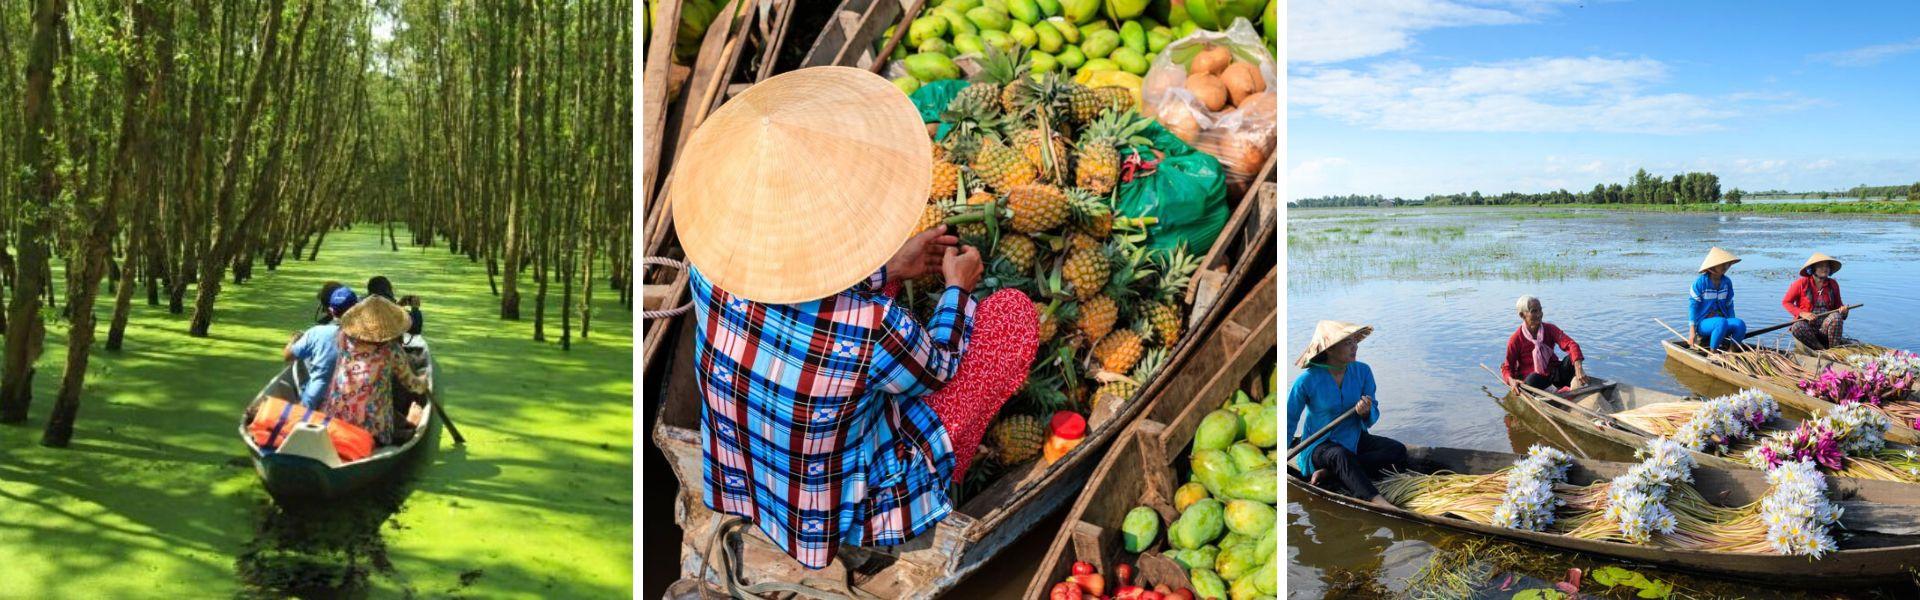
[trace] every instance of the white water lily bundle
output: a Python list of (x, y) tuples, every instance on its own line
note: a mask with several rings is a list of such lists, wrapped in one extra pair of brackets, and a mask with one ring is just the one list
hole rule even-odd
[(1572, 458), (1558, 449), (1539, 445), (1529, 447), (1528, 455), (1515, 463), (1507, 475), (1507, 487), (1501, 502), (1492, 515), (1492, 525), (1539, 532), (1554, 522), (1554, 510), (1566, 503), (1554, 496), (1553, 484), (1564, 482)]
[(1825, 494), (1826, 482), (1816, 465), (1809, 461), (1785, 462), (1767, 472), (1767, 481), (1772, 487), (1760, 503), (1760, 517), (1767, 527), (1766, 541), (1772, 550), (1781, 554), (1810, 556), (1817, 558), (1838, 548), (1828, 529), (1841, 517), (1842, 509), (1829, 501)]

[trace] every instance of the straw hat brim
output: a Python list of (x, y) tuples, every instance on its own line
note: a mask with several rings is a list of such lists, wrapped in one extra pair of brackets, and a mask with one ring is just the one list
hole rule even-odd
[(816, 300), (848, 289), (887, 262), (913, 232), (926, 204), (932, 180), (932, 148), (926, 129), (912, 102), (889, 81), (865, 70), (843, 67), (817, 67), (788, 72), (751, 87), (710, 115), (675, 158), (668, 196), (677, 235), (688, 258), (710, 282), (734, 295), (758, 302), (782, 304)]
[(1827, 262), (1832, 264), (1829, 275), (1835, 274), (1841, 269), (1842, 265), (1840, 261), (1822, 253), (1817, 252), (1808, 258), (1800, 270), (1800, 274), (1803, 276), (1811, 275), (1812, 268), (1823, 262)]
[(1371, 326), (1328, 320), (1317, 323), (1314, 336), (1305, 349), (1296, 360), (1296, 365), (1303, 368), (1309, 364), (1310, 359), (1324, 351), (1350, 338), (1357, 342), (1363, 340), (1371, 334), (1373, 330)]
[(357, 304), (340, 317), (340, 325), (342, 332), (349, 337), (362, 342), (387, 342), (398, 338), (411, 327), (411, 316), (406, 309), (380, 296), (371, 296)]
[(1717, 247), (1712, 247), (1697, 272), (1704, 272), (1721, 265), (1731, 265), (1742, 260), (1730, 252)]

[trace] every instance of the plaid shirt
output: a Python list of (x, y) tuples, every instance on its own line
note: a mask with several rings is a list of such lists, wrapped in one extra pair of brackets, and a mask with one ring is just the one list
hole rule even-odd
[(702, 419), (704, 502), (714, 511), (752, 519), (773, 542), (806, 567), (816, 569), (831, 565), (839, 544), (896, 545), (924, 532), (952, 510), (946, 491), (955, 464), (948, 431), (921, 398), (939, 389), (957, 370), (969, 336), (973, 308), (971, 299), (956, 286), (944, 290), (929, 328), (923, 328), (882, 290), (886, 281), (884, 267), (854, 288), (817, 301), (786, 305), (763, 304), (740, 298), (714, 286), (695, 268), (691, 274)]

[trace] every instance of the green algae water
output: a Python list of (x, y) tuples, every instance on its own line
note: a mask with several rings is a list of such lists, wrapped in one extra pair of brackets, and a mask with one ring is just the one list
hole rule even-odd
[[(187, 337), (187, 317), (136, 302), (123, 351), (95, 349), (72, 448), (54, 450), (37, 444), (56, 390), (64, 356), (65, 322), (49, 313), (47, 347), (37, 365), (33, 408), (26, 423), (0, 428), (0, 597), (343, 597), (625, 598), (631, 588), (631, 315), (599, 281), (590, 338), (574, 338), (571, 352), (558, 347), (559, 286), (550, 286), (547, 342), (531, 341), (531, 320), (501, 322), (483, 264), (439, 247), (390, 250), (376, 228), (364, 225), (329, 235), (317, 262), (293, 261), (222, 291), (210, 338)], [(456, 447), (444, 432), (390, 482), (324, 505), (281, 507), (267, 497), (236, 430), (242, 408), (281, 367), (280, 349), (295, 332), (309, 325), (314, 291), (329, 278), (347, 282), (358, 292), (370, 275), (388, 275), (399, 295), (419, 294), (436, 363), (438, 397), (468, 443)], [(533, 286), (524, 287), (523, 314), (532, 308)]]

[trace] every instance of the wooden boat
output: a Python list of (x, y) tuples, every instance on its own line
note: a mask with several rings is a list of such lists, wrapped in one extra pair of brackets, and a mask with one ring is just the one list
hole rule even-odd
[[(1833, 408), (1833, 404), (1813, 397), (1796, 388), (1750, 376), (1718, 364), (1695, 346), (1665, 339), (1662, 345), (1668, 357), (1697, 371), (1739, 388), (1755, 388), (1769, 394), (1781, 405), (1807, 415), (1817, 414)], [(1885, 435), (1887, 441), (1909, 445), (1920, 445), (1920, 431), (1909, 427), (1893, 427)], [(1793, 360), (1810, 372), (1816, 373), (1835, 362), (1820, 357), (1790, 354)]]
[(347, 463), (340, 463), (330, 441), (322, 430), (301, 428), (290, 434), (278, 451), (265, 451), (256, 444), (248, 432), (246, 416), (268, 397), (299, 398), (299, 383), (306, 378), (305, 368), (299, 361), (289, 365), (268, 383), (247, 406), (239, 427), (239, 436), (248, 447), (254, 465), (270, 494), (280, 501), (338, 498), (384, 478), (432, 443), (424, 443), (438, 424), (432, 409), (435, 401), (433, 364), (425, 338), (411, 336), (404, 346), (416, 370), (423, 370), (427, 376), (429, 390), (424, 396), (416, 396), (402, 387), (395, 387), (395, 403), (412, 402), (422, 403), (424, 419), (411, 437), (396, 444), (379, 447), (367, 458)]
[[(1356, 511), (1554, 549), (1580, 552), (1671, 569), (1792, 587), (1840, 587), (1908, 580), (1910, 565), (1920, 564), (1920, 538), (1911, 526), (1903, 528), (1889, 521), (1910, 519), (1920, 507), (1920, 495), (1912, 494), (1909, 486), (1887, 482), (1852, 480), (1830, 480), (1829, 496), (1837, 500), (1845, 513), (1833, 533), (1841, 549), (1821, 558), (1767, 554), (1714, 552), (1584, 539), (1480, 524), (1456, 517), (1427, 515), (1394, 507), (1382, 507), (1313, 485), (1289, 472), (1289, 494), (1308, 494)], [(1512, 465), (1521, 455), (1450, 448), (1409, 447), (1413, 471), (1431, 473), (1443, 470), (1463, 474), (1487, 474)], [(1720, 505), (1737, 506), (1760, 500), (1769, 489), (1762, 471), (1698, 467), (1693, 470), (1694, 487)], [(1623, 474), (1635, 464), (1575, 459), (1567, 482), (1582, 486)]]

